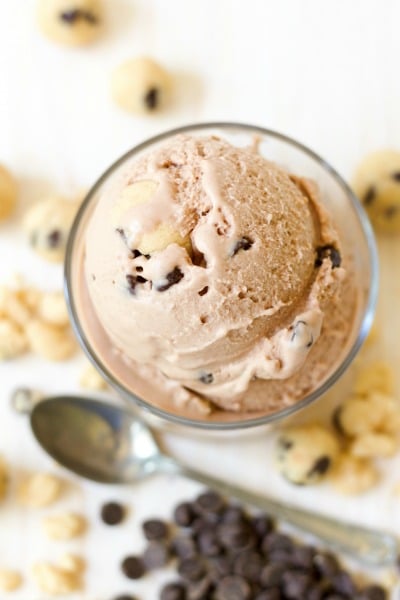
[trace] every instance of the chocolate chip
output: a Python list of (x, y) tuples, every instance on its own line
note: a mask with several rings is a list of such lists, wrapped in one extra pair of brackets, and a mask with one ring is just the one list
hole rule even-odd
[(270, 588), (272, 589), (262, 591), (255, 596), (253, 600), (281, 600), (282, 598), (279, 588)]
[(162, 292), (166, 291), (167, 290), (172, 286), (180, 282), (181, 280), (184, 276), (183, 272), (181, 271), (179, 267), (175, 267), (171, 272), (167, 274), (165, 279), (167, 280), (167, 283), (166, 283), (156, 286), (157, 291)]
[(272, 532), (274, 528), (274, 524), (272, 518), (267, 515), (259, 515), (250, 520), (255, 532), (260, 539), (266, 537), (264, 536)]
[(136, 272), (143, 272), (143, 267), (139, 266), (135, 267)]
[(355, 584), (349, 574), (345, 571), (341, 570), (333, 576), (330, 580), (334, 591), (345, 596), (353, 597), (357, 591)]
[(149, 110), (153, 110), (158, 107), (157, 106), (159, 102), (159, 90), (156, 88), (153, 88), (149, 89), (144, 98), (144, 102), (146, 106)]
[(60, 19), (68, 24), (74, 24), (81, 20), (93, 25), (98, 24), (98, 18), (91, 12), (79, 9), (74, 9), (62, 12), (60, 15)]
[(282, 581), (282, 587), (284, 594), (285, 598), (292, 600), (298, 600), (301, 598), (305, 598), (306, 594), (312, 583), (311, 577), (307, 574), (295, 571), (287, 571), (283, 574)]
[(136, 282), (139, 283), (146, 283), (147, 281), (148, 280), (143, 277), (139, 275), (140, 276), (136, 276)]
[(246, 236), (244, 236), (238, 240), (235, 244), (231, 252), (230, 256), (234, 256), (235, 255), (241, 250), (247, 251), (248, 250), (252, 247), (253, 243), (253, 241), (249, 238)]
[(146, 570), (143, 562), (141, 558), (137, 556), (128, 556), (122, 561), (121, 568), (126, 577), (130, 579), (139, 579), (145, 574)]
[(160, 600), (186, 600), (186, 595), (185, 588), (183, 584), (179, 582), (173, 582), (167, 584), (162, 588), (160, 596)]
[(362, 200), (364, 205), (368, 206), (372, 204), (376, 197), (376, 190), (374, 186), (370, 186), (367, 190)]
[(205, 384), (210, 384), (213, 382), (214, 378), (212, 373), (203, 373), (199, 378), (200, 381)]
[(210, 528), (202, 531), (198, 533), (197, 540), (197, 545), (199, 550), (202, 555), (209, 557), (213, 556), (217, 556), (221, 551), (221, 546), (218, 540), (217, 535), (215, 530)]
[(170, 553), (169, 549), (165, 543), (160, 541), (151, 541), (148, 545), (143, 554), (143, 560), (145, 567), (149, 570), (160, 568), (168, 564), (170, 557)]
[(291, 552), (293, 549), (293, 541), (287, 535), (277, 532), (273, 531), (264, 537), (262, 543), (262, 549), (264, 553), (268, 554), (277, 550), (282, 551), (286, 551)]
[(393, 173), (392, 172), (391, 177), (392, 179), (397, 182), (400, 182), (400, 171), (398, 171)]
[(394, 217), (398, 212), (399, 211), (399, 207), (395, 206), (390, 206), (386, 208), (384, 212), (386, 218), (390, 219)]
[(203, 560), (199, 557), (195, 557), (182, 560), (178, 565), (177, 569), (182, 578), (191, 581), (196, 581), (200, 579), (204, 576), (206, 572), (205, 567)]
[(287, 565), (284, 563), (272, 563), (265, 565), (260, 574), (260, 582), (262, 586), (266, 588), (270, 588), (279, 587), (282, 581), (283, 575), (287, 569)]
[(305, 570), (313, 570), (315, 552), (314, 548), (307, 546), (298, 546), (293, 549), (291, 556), (291, 562), (295, 567), (304, 569)]
[(329, 258), (332, 264), (332, 268), (338, 268), (341, 264), (341, 255), (339, 251), (334, 246), (330, 245), (326, 245), (321, 247), (317, 248), (317, 257), (315, 261), (315, 267), (320, 267), (322, 264), (324, 259)]
[(313, 558), (313, 564), (317, 572), (321, 577), (325, 577), (330, 578), (334, 576), (339, 572), (340, 566), (338, 561), (334, 555), (330, 553), (326, 552), (316, 552)]
[(174, 511), (174, 519), (177, 524), (182, 527), (187, 527), (191, 525), (194, 519), (196, 514), (191, 503), (187, 502), (183, 502), (176, 507)]
[(131, 251), (134, 259), (135, 258), (139, 258), (137, 257), (142, 256), (142, 254), (138, 249), (134, 249), (132, 250)]
[(114, 600), (137, 600), (137, 597), (135, 596), (129, 595), (123, 594), (125, 595), (121, 595), (114, 598)]
[(247, 518), (243, 510), (238, 506), (229, 506), (221, 513), (221, 522), (226, 523), (238, 523), (247, 521)]
[(249, 600), (251, 597), (251, 588), (247, 581), (242, 577), (235, 575), (230, 575), (225, 577), (218, 583), (215, 596), (216, 600)]
[(230, 551), (246, 550), (256, 547), (257, 540), (253, 530), (246, 523), (224, 523), (219, 525), (217, 529), (219, 540), (224, 547)]
[(168, 538), (168, 528), (165, 522), (161, 520), (157, 519), (150, 519), (143, 522), (142, 527), (146, 539), (150, 541), (155, 540), (160, 540)]
[(326, 597), (325, 596), (326, 594), (326, 590), (325, 586), (316, 584), (316, 585), (311, 586), (311, 587), (307, 592), (306, 599), (304, 600), (321, 600)]
[(192, 558), (197, 555), (197, 547), (195, 542), (193, 538), (188, 536), (181, 536), (176, 538), (172, 542), (172, 550), (176, 556), (181, 559)]
[(209, 574), (212, 579), (217, 582), (223, 577), (228, 575), (232, 573), (232, 558), (228, 556), (224, 555), (219, 555), (221, 556), (214, 557), (210, 559), (208, 564), (209, 568)]
[(126, 274), (126, 279), (128, 287), (129, 292), (133, 295), (137, 294), (136, 293), (136, 287), (138, 284), (142, 284), (147, 282), (147, 279), (139, 275), (135, 276), (131, 274)]
[(225, 500), (217, 493), (213, 491), (208, 491), (199, 495), (196, 500), (194, 504), (195, 510), (201, 514), (206, 513), (220, 513), (224, 509), (225, 505)]
[(124, 518), (125, 514), (125, 510), (123, 506), (119, 503), (115, 502), (110, 502), (103, 505), (101, 509), (101, 518), (104, 523), (108, 525), (116, 525), (122, 522)]
[(209, 600), (211, 594), (213, 590), (213, 584), (211, 580), (207, 577), (195, 582), (189, 582), (186, 587), (186, 596), (187, 600)]
[(357, 594), (355, 600), (387, 600), (388, 595), (386, 591), (382, 586), (376, 585), (370, 585), (362, 590), (361, 592)]
[(319, 458), (318, 458), (313, 465), (307, 474), (307, 477), (311, 477), (315, 475), (324, 475), (329, 469), (331, 465), (331, 460), (329, 456), (323, 456)]
[(59, 246), (60, 246), (61, 241), (62, 237), (60, 230), (52, 230), (47, 236), (47, 245), (51, 248), (55, 248)]
[(209, 288), (210, 287), (206, 286), (202, 288), (198, 293), (199, 296), (205, 296), (203, 295), (207, 294)]
[(233, 568), (234, 574), (239, 575), (243, 577), (247, 580), (251, 582), (257, 582), (259, 581), (265, 559), (258, 553), (254, 551), (244, 551), (237, 555), (234, 561)]

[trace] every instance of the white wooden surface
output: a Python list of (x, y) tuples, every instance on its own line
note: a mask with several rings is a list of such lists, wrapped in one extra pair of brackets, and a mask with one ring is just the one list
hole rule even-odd
[[(34, 0), (0, 0), (0, 160), (12, 169), (21, 183), (20, 207), (14, 221), (0, 228), (0, 281), (19, 271), (32, 283), (55, 289), (62, 287), (62, 268), (44, 263), (30, 252), (18, 227), (23, 209), (48, 190), (70, 195), (91, 184), (114, 159), (145, 137), (184, 123), (208, 120), (235, 120), (263, 125), (287, 133), (315, 149), (348, 178), (357, 162), (367, 151), (388, 146), (400, 148), (400, 35), (400, 3), (396, 0), (246, 0), (105, 0), (108, 28), (102, 40), (90, 48), (74, 50), (55, 46), (39, 35), (34, 18)], [(21, 510), (13, 504), (12, 496), (0, 509), (0, 566), (19, 567), (28, 575), (30, 564), (40, 558), (55, 558), (66, 549), (81, 551), (88, 560), (87, 593), (69, 599), (108, 600), (118, 593), (133, 591), (143, 600), (156, 600), (160, 582), (171, 575), (163, 573), (132, 583), (120, 576), (118, 562), (128, 553), (140, 551), (143, 544), (138, 525), (144, 516), (167, 515), (174, 503), (197, 492), (200, 487), (188, 481), (158, 477), (135, 487), (122, 489), (83, 482), (63, 474), (72, 482), (58, 507), (85, 511), (91, 522), (89, 533), (81, 542), (66, 544), (45, 541), (39, 523), (46, 512)], [(325, 486), (297, 490), (283, 481), (271, 467), (272, 434), (264, 430), (240, 436), (208, 439), (166, 434), (166, 444), (172, 452), (206, 471), (310, 508), (366, 525), (391, 529), (400, 534), (400, 499), (393, 494), (393, 487), (400, 479), (400, 456), (381, 465), (385, 475), (379, 488), (361, 498), (348, 499), (334, 494)], [(35, 445), (25, 421), (12, 414), (8, 403), (9, 391), (17, 385), (35, 385), (49, 392), (76, 391), (82, 357), (61, 365), (45, 363), (31, 356), (0, 367), (0, 453), (6, 456), (12, 468), (15, 486), (25, 469), (59, 470)], [(112, 104), (109, 93), (110, 72), (122, 59), (146, 53), (162, 61), (176, 76), (176, 102), (169, 112), (156, 118), (140, 119), (122, 113)], [(378, 351), (400, 369), (400, 323), (398, 310), (400, 259), (399, 239), (381, 241), (382, 287), (378, 319), (383, 337)], [(99, 523), (98, 513), (101, 502), (115, 497), (132, 506), (127, 522), (112, 531)], [(45, 600), (27, 578), (25, 586), (12, 596), (16, 600)], [(316, 407), (327, 415), (329, 402)]]

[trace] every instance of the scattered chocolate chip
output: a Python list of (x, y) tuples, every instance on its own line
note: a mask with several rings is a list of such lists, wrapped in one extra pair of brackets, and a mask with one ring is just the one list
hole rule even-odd
[(287, 569), (287, 565), (284, 563), (268, 563), (262, 570), (260, 574), (260, 581), (261, 585), (265, 588), (270, 588), (279, 587), (282, 581), (283, 575)]
[(291, 552), (293, 549), (293, 541), (287, 535), (274, 531), (264, 536), (262, 543), (262, 549), (265, 554), (269, 554), (278, 550)]
[(98, 22), (98, 18), (91, 12), (80, 9), (74, 9), (62, 12), (60, 15), (60, 19), (66, 23), (72, 25), (81, 20), (86, 22), (92, 25), (96, 25)]
[(374, 186), (370, 186), (367, 190), (362, 200), (364, 205), (368, 206), (372, 204), (376, 197), (376, 190)]
[(144, 98), (144, 102), (146, 106), (149, 110), (153, 110), (156, 109), (159, 102), (159, 90), (156, 88), (151, 88), (146, 94)]
[(195, 510), (201, 514), (206, 513), (220, 513), (224, 509), (225, 505), (225, 500), (221, 496), (221, 495), (213, 491), (209, 490), (199, 495), (196, 499), (194, 505)]
[(243, 522), (247, 521), (247, 517), (242, 509), (238, 506), (230, 506), (225, 509), (221, 515), (221, 522), (226, 523), (236, 523)]
[(213, 583), (208, 577), (204, 577), (204, 578), (198, 581), (194, 582), (188, 582), (186, 589), (186, 596), (187, 600), (209, 600), (211, 594), (213, 590)]
[(199, 296), (205, 296), (203, 295), (207, 294), (209, 288), (210, 287), (206, 286), (202, 288), (198, 293)]
[(339, 572), (340, 566), (338, 561), (334, 555), (328, 552), (317, 551), (313, 558), (313, 564), (317, 572), (321, 577), (325, 577), (330, 578), (334, 576)]
[(326, 592), (326, 587), (323, 585), (316, 584), (311, 586), (306, 595), (306, 600), (321, 600), (325, 598)]
[(160, 541), (151, 541), (148, 545), (143, 554), (143, 562), (146, 568), (146, 569), (150, 570), (160, 568), (168, 564), (170, 557), (170, 553), (169, 549), (165, 543)]
[(352, 598), (356, 594), (357, 590), (354, 582), (348, 573), (340, 569), (330, 580), (334, 591), (345, 596), (349, 596)]
[(225, 577), (218, 583), (215, 596), (216, 600), (249, 600), (251, 597), (251, 589), (249, 584), (243, 577), (236, 575), (230, 575)]
[(196, 514), (193, 508), (192, 503), (187, 502), (183, 502), (176, 507), (174, 511), (174, 520), (176, 524), (182, 527), (186, 527), (190, 526), (195, 518)]
[(189, 536), (181, 536), (175, 538), (172, 542), (172, 551), (178, 558), (183, 559), (192, 558), (197, 555), (197, 547), (195, 542), (193, 538)]
[(318, 458), (313, 465), (307, 474), (307, 477), (311, 477), (315, 475), (324, 475), (329, 469), (331, 465), (331, 458), (328, 456), (323, 456), (319, 458)]
[(128, 556), (122, 561), (121, 568), (126, 577), (130, 579), (139, 579), (145, 574), (146, 570), (143, 562), (141, 558), (137, 556)]
[(155, 540), (160, 540), (168, 538), (168, 528), (167, 524), (163, 521), (158, 519), (150, 519), (143, 522), (142, 527), (146, 539), (150, 541)]
[(282, 581), (282, 587), (284, 594), (285, 598), (292, 600), (298, 600), (301, 598), (305, 598), (306, 594), (312, 583), (312, 578), (307, 574), (296, 571), (287, 571), (283, 574)]
[(313, 569), (315, 550), (314, 548), (307, 546), (295, 546), (291, 554), (291, 562), (296, 568), (300, 568), (306, 570), (311, 570)]
[(390, 219), (394, 217), (398, 212), (399, 211), (399, 207), (395, 206), (390, 206), (386, 208), (384, 212), (386, 218)]
[(47, 243), (50, 248), (56, 248), (56, 247), (60, 246), (61, 241), (62, 237), (60, 230), (52, 230), (47, 236)]
[(216, 582), (217, 582), (223, 577), (228, 575), (232, 573), (232, 561), (231, 557), (225, 555), (221, 555), (216, 557), (210, 558), (208, 566), (209, 566), (209, 573), (211, 578)]
[(257, 539), (251, 527), (245, 523), (224, 523), (219, 525), (217, 529), (219, 539), (221, 543), (227, 550), (232, 551), (247, 550), (255, 547), (257, 543)]
[(357, 594), (355, 600), (387, 600), (388, 596), (386, 590), (382, 586), (376, 585), (370, 585), (362, 590), (361, 592)]
[(131, 251), (134, 259), (135, 258), (139, 258), (137, 257), (142, 256), (142, 254), (138, 249), (134, 249), (132, 250)]
[(315, 267), (319, 267), (322, 265), (324, 258), (329, 258), (332, 264), (332, 268), (336, 268), (340, 267), (341, 263), (341, 255), (339, 251), (335, 247), (331, 245), (327, 245), (317, 248), (317, 257), (315, 261)]
[(116, 525), (122, 522), (124, 518), (125, 514), (125, 510), (123, 506), (119, 503), (115, 502), (110, 502), (103, 505), (101, 509), (101, 518), (104, 523), (108, 525)]
[(251, 523), (257, 535), (260, 539), (264, 538), (266, 535), (272, 532), (274, 528), (274, 524), (272, 518), (267, 515), (258, 515), (251, 519)]
[(244, 577), (247, 581), (254, 582), (258, 582), (262, 571), (265, 560), (258, 552), (252, 551), (244, 551), (237, 555), (234, 561), (233, 568), (234, 574)]
[(221, 551), (221, 546), (218, 540), (217, 535), (215, 529), (210, 528), (199, 532), (197, 538), (197, 545), (199, 550), (202, 555), (209, 557), (213, 556), (217, 556)]
[(253, 243), (253, 241), (249, 238), (246, 236), (244, 236), (238, 240), (235, 244), (231, 252), (230, 256), (234, 256), (235, 255), (241, 250), (247, 251), (248, 250), (252, 247)]
[(179, 582), (173, 582), (167, 584), (162, 588), (160, 596), (160, 600), (186, 600), (186, 595), (185, 588), (183, 584)]
[(270, 588), (272, 589), (262, 591), (255, 596), (253, 600), (281, 600), (282, 598), (279, 588)]
[(394, 181), (399, 182), (400, 182), (400, 171), (398, 171), (393, 173), (392, 173), (391, 177)]
[(165, 280), (166, 278), (167, 282), (160, 285), (156, 286), (157, 291), (162, 292), (166, 291), (167, 290), (172, 286), (178, 283), (179, 283), (184, 276), (183, 272), (181, 271), (179, 267), (175, 267), (171, 272), (167, 274)]
[(198, 557), (183, 559), (178, 565), (177, 569), (182, 578), (186, 580), (192, 581), (196, 581), (200, 579), (204, 576), (206, 572), (204, 563), (202, 558)]
[(200, 381), (205, 384), (210, 384), (213, 382), (214, 378), (212, 373), (203, 373), (199, 378)]

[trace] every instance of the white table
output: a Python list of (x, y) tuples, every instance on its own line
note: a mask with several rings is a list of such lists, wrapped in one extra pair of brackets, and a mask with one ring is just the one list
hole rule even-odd
[[(0, 160), (11, 168), (21, 183), (20, 207), (14, 220), (0, 229), (0, 283), (16, 272), (24, 274), (29, 282), (55, 290), (62, 286), (62, 268), (44, 263), (29, 250), (19, 228), (20, 217), (27, 206), (47, 192), (73, 194), (92, 183), (112, 161), (136, 143), (167, 128), (195, 121), (230, 120), (250, 122), (279, 130), (301, 140), (330, 161), (347, 178), (364, 153), (380, 147), (400, 147), (399, 4), (398, 0), (279, 0), (203, 0), (199, 2), (179, 0), (106, 0), (108, 30), (102, 40), (90, 48), (74, 50), (56, 46), (41, 37), (34, 22), (34, 0), (0, 1)], [(89, 533), (81, 541), (67, 544), (46, 541), (40, 531), (41, 511), (20, 510), (10, 499), (0, 508), (0, 565), (21, 568), (26, 574), (35, 559), (56, 557), (66, 549), (82, 552), (88, 560), (87, 593), (69, 598), (105, 600), (130, 589), (142, 599), (155, 600), (160, 582), (171, 575), (163, 572), (134, 583), (125, 580), (119, 571), (119, 561), (128, 553), (140, 551), (144, 543), (138, 527), (142, 517), (168, 514), (178, 500), (196, 494), (200, 486), (180, 479), (157, 477), (133, 488), (108, 487), (84, 482), (62, 473), (71, 483), (58, 507), (85, 511), (91, 522)], [(393, 487), (400, 479), (400, 456), (381, 465), (385, 476), (380, 487), (360, 498), (349, 499), (335, 494), (326, 486), (299, 489), (288, 485), (271, 467), (272, 436), (266, 429), (235, 437), (231, 435), (207, 440), (194, 434), (182, 437), (166, 433), (166, 444), (173, 453), (211, 473), (292, 502), (351, 521), (400, 532), (399, 498), (393, 494)], [(12, 413), (7, 399), (15, 385), (32, 385), (50, 392), (77, 391), (82, 357), (60, 364), (51, 364), (30, 356), (0, 366), (0, 450), (12, 467), (14, 488), (26, 469), (60, 471), (34, 443), (25, 421)], [(122, 59), (145, 53), (160, 60), (177, 75), (177, 101), (166, 115), (142, 120), (122, 113), (112, 103), (109, 92), (110, 72)], [(379, 353), (397, 365), (397, 389), (400, 393), (400, 316), (393, 306), (394, 293), (399, 299), (400, 240), (382, 240), (382, 290), (378, 320), (383, 334)], [(99, 523), (98, 512), (102, 501), (115, 498), (128, 503), (132, 507), (126, 525), (110, 530)], [(29, 582), (12, 596), (16, 600), (45, 600)], [(330, 410), (328, 401), (314, 409), (326, 416)]]

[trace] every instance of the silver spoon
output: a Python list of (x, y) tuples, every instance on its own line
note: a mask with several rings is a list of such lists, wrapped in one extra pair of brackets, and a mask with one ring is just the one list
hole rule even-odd
[(378, 565), (393, 563), (397, 560), (399, 549), (397, 539), (390, 534), (352, 525), (287, 505), (262, 495), (246, 490), (193, 469), (162, 453), (150, 429), (131, 412), (117, 406), (86, 398), (59, 396), (32, 402), (33, 406), (20, 405), (16, 408), (22, 412), (30, 412), (31, 428), (39, 444), (60, 464), (83, 477), (103, 483), (133, 483), (157, 472), (182, 475), (197, 481), (227, 496), (233, 497), (246, 504), (255, 506), (284, 521), (319, 538), (335, 550), (351, 554), (368, 563)]

